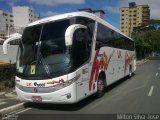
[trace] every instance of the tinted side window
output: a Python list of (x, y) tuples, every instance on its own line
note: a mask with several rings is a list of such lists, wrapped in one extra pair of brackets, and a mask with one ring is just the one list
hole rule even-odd
[(98, 28), (97, 33), (97, 41), (106, 42), (106, 43), (114, 38), (113, 37), (114, 32), (110, 29), (101, 24), (98, 24), (97, 30)]
[(74, 63), (75, 68), (79, 67), (80, 66), (89, 59), (90, 53), (90, 46), (89, 48), (88, 43), (86, 39), (87, 38), (86, 35), (87, 30), (83, 28), (79, 29), (77, 29), (74, 33), (73, 38), (72, 53), (73, 65)]
[(87, 29), (90, 36), (91, 38), (93, 35), (95, 23), (95, 21), (89, 18), (81, 17), (77, 17), (76, 20), (76, 24), (79, 24), (87, 26)]
[(126, 49), (125, 44), (125, 38), (120, 34), (116, 32), (115, 33), (114, 38), (112, 42), (112, 47), (113, 47), (121, 49)]
[(112, 46), (111, 40), (112, 42), (113, 39), (114, 34), (113, 36), (114, 32), (114, 31), (107, 27), (99, 23), (98, 24), (97, 30), (96, 45), (96, 49), (99, 49), (100, 47), (107, 46)]
[(116, 48), (121, 49), (134, 50), (134, 42), (124, 36), (117, 32), (99, 23), (98, 22), (97, 33), (96, 44), (96, 48), (94, 49), (99, 49), (104, 46), (107, 46)]
[(134, 42), (127, 38), (126, 37), (125, 43), (127, 51), (128, 50), (134, 51)]

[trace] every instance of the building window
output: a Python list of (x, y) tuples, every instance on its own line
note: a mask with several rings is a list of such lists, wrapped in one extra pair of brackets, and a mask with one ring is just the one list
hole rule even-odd
[(8, 16), (7, 13), (3, 13), (4, 16)]
[(121, 15), (124, 16), (124, 14)]
[(124, 12), (124, 10), (121, 11)]

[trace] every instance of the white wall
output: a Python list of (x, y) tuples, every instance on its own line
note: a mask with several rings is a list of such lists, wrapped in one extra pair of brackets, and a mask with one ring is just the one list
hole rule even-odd
[(12, 8), (14, 19), (14, 26), (19, 27), (24, 27), (29, 24), (29, 23), (34, 22), (34, 21), (39, 19), (39, 15), (34, 12), (32, 8), (25, 6), (27, 7), (23, 6), (17, 6)]
[(6, 31), (6, 27), (5, 20), (2, 14), (0, 14), (0, 31)]
[[(12, 13), (10, 13), (0, 10), (0, 31), (2, 28), (5, 32), (8, 28), (5, 28), (9, 26), (10, 28), (12, 26), (13, 28), (13, 17)], [(7, 15), (2, 15), (5, 14)]]
[(11, 45), (8, 47), (8, 51), (7, 55), (4, 55), (3, 53), (3, 49), (1, 44), (0, 47), (0, 62), (9, 62), (11, 59), (11, 62), (16, 62), (17, 51), (18, 49), (18, 45)]
[(24, 27), (29, 24), (28, 9), (28, 7), (14, 7), (12, 8), (14, 19), (13, 17), (14, 21), (14, 26), (19, 27)]

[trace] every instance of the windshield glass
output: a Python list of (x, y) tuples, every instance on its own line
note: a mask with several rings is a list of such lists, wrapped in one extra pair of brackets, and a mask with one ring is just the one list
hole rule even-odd
[(67, 29), (71, 24), (71, 20), (68, 19), (64, 20), (56, 21), (36, 26), (29, 27), (25, 29), (23, 34), (22, 41), (19, 47), (17, 59), (17, 72), (20, 76), (20, 74), (24, 76), (31, 77), (41, 76), (42, 78), (46, 77), (44, 76), (49, 77), (52, 73), (52, 78), (54, 74), (55, 75), (63, 74), (70, 68), (70, 64), (71, 62), (69, 53), (67, 48), (65, 45), (65, 38), (64, 40), (66, 28)]

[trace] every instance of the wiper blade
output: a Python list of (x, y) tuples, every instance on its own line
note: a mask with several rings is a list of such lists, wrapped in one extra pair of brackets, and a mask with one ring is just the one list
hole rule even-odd
[(47, 74), (50, 74), (50, 71), (48, 65), (45, 61), (40, 51), (39, 56), (40, 54), (40, 60), (42, 63)]

